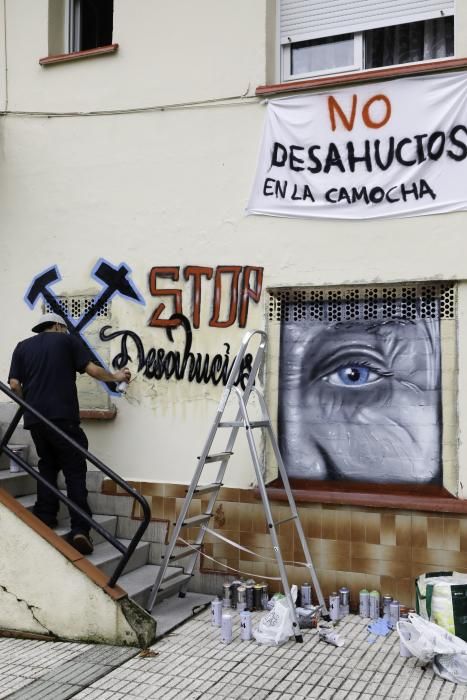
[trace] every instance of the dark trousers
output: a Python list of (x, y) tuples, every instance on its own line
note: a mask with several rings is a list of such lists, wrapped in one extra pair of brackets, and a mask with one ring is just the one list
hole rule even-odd
[[(30, 427), (31, 435), (39, 457), (38, 467), (40, 474), (51, 484), (57, 488), (57, 479), (59, 472), (63, 471), (66, 483), (68, 498), (91, 516), (91, 511), (87, 502), (86, 474), (87, 468), (85, 458), (62, 438), (46, 425), (37, 424)], [(33, 511), (35, 515), (45, 523), (53, 528), (56, 524), (59, 507), (59, 498), (38, 481), (37, 486), (37, 498)], [(88, 441), (84, 432), (77, 423), (66, 421), (53, 421), (57, 426), (84, 448), (88, 448)], [(90, 529), (88, 523), (70, 508), (71, 530), (72, 534), (79, 532), (88, 534)]]

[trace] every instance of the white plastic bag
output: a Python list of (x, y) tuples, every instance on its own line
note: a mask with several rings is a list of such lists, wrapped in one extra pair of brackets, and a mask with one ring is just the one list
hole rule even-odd
[(432, 662), (434, 657), (439, 654), (467, 654), (467, 643), (455, 636), (451, 634), (438, 625), (429, 621), (414, 613), (409, 613), (409, 622), (402, 620), (397, 623), (397, 630), (403, 643), (415, 657), (424, 663)]
[(456, 683), (467, 684), (467, 655), (458, 653), (459, 654), (444, 654), (436, 655), (433, 661), (433, 669), (436, 674), (445, 680)]
[(288, 600), (284, 598), (276, 601), (273, 608), (261, 617), (258, 627), (253, 629), (253, 635), (257, 642), (264, 644), (274, 644), (278, 645), (286, 642), (293, 635), (292, 616), (289, 605)]

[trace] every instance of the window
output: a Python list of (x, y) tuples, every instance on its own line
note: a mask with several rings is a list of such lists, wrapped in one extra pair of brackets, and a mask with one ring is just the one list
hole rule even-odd
[(287, 81), (322, 75), (445, 58), (454, 55), (454, 0), (406, 0), (401, 9), (400, 3), (386, 3), (382, 10), (379, 0), (354, 0), (353, 4), (340, 0), (310, 0), (306, 3), (296, 0), (281, 0), (279, 13), (281, 80)]
[(112, 44), (113, 14), (113, 0), (70, 0), (68, 18), (69, 16), (69, 52), (73, 52), (82, 51)]
[(452, 282), (409, 282), (405, 284), (323, 288), (297, 287), (269, 290), (268, 329), (270, 344), (271, 377), (269, 391), (272, 413), (278, 417), (277, 430), (282, 455), (289, 477), (302, 480), (345, 481), (382, 484), (442, 485), (452, 492), (457, 492), (456, 433), (455, 416), (456, 374), (456, 288)]

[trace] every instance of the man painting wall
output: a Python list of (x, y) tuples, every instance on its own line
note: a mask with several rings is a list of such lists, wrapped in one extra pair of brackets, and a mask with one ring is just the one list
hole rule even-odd
[[(85, 373), (97, 380), (102, 381), (129, 382), (131, 375), (127, 368), (111, 373), (92, 362), (89, 350), (80, 339), (69, 334), (63, 318), (53, 312), (42, 315), (38, 324), (31, 329), (36, 335), (19, 343), (14, 350), (8, 381), (12, 390), (84, 448), (88, 447), (87, 437), (80, 426), (79, 407), (76, 386), (76, 372)], [(87, 501), (86, 476), (86, 460), (78, 451), (30, 412), (24, 411), (24, 427), (30, 430), (39, 458), (39, 472), (56, 487), (59, 470), (63, 470), (69, 498), (85, 512), (91, 514)], [(38, 482), (37, 498), (33, 511), (38, 518), (52, 528), (56, 526), (59, 503), (58, 498), (45, 486)], [(87, 521), (70, 509), (71, 530), (67, 539), (81, 554), (89, 554), (94, 551)]]

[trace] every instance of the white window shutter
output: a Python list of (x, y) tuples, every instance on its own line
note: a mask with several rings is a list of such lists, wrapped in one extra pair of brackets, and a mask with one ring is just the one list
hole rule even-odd
[(282, 44), (362, 31), (388, 26), (437, 18), (454, 14), (454, 0), (280, 0), (280, 40)]

